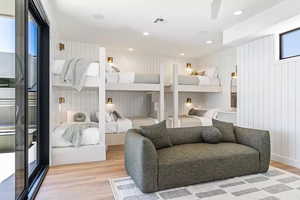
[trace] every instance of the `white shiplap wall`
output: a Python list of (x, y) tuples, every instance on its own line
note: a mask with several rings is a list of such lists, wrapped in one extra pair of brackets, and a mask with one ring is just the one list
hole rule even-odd
[(216, 93), (208, 94), (207, 97), (207, 106), (210, 108), (218, 108), (224, 110), (230, 110), (231, 108), (231, 94), (230, 96), (231, 90), (231, 73), (235, 71), (235, 67), (237, 63), (237, 59), (236, 57), (237, 55), (236, 48), (229, 48), (208, 56), (202, 57), (198, 62), (200, 66), (200, 69), (205, 69), (210, 67), (214, 67), (217, 69), (222, 86), (222, 92), (220, 93)]
[[(195, 65), (195, 60), (193, 59), (170, 57), (164, 57), (152, 55), (144, 55), (137, 52), (131, 52), (119, 50), (111, 50), (107, 49), (107, 56), (112, 56), (114, 59), (114, 63), (124, 72), (128, 71), (132, 72), (133, 71), (139, 73), (159, 73), (159, 66), (162, 65), (165, 67), (165, 78), (166, 82), (171, 82), (172, 66), (175, 62), (180, 66), (179, 71), (181, 74), (185, 74), (185, 64), (189, 62)], [(66, 102), (63, 106), (64, 111), (70, 110), (90, 112), (99, 110), (97, 106), (98, 93), (96, 89), (85, 89), (79, 93), (75, 90), (63, 88), (54, 88), (52, 97), (53, 105), (53, 121), (58, 122), (57, 120), (64, 118), (58, 111), (58, 98), (61, 96), (65, 97)], [(107, 92), (106, 97), (112, 97), (116, 108), (125, 116), (131, 117), (146, 116), (151, 112), (151, 99), (148, 94), (141, 92)], [(57, 40), (52, 42), (54, 49), (54, 59), (66, 59), (76, 57), (80, 57), (92, 60), (98, 60), (98, 51), (99, 45), (83, 43), (71, 41), (61, 41)], [(187, 94), (180, 97), (179, 113), (183, 113), (184, 109), (183, 108), (184, 102), (187, 96), (193, 96), (193, 102), (197, 105), (203, 105), (205, 101), (205, 95), (193, 94), (189, 95)], [(166, 97), (166, 109), (168, 113), (172, 113), (172, 109), (170, 106), (173, 102)], [(65, 51), (58, 51), (58, 43), (65, 43)]]
[(238, 124), (242, 126), (246, 127), (270, 130), (271, 134), (272, 152), (272, 159), (296, 166), (300, 168), (300, 81), (298, 77), (300, 70), (300, 60), (295, 60), (275, 61), (275, 54), (277, 46), (275, 43), (274, 36), (269, 36), (244, 45), (238, 48), (238, 112)]

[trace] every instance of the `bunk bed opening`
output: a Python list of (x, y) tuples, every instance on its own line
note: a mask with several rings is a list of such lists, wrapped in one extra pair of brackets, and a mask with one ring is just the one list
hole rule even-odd
[[(205, 75), (204, 73), (200, 75), (193, 75), (192, 73), (189, 75), (183, 75), (179, 74), (178, 64), (173, 64), (172, 83), (166, 87), (166, 91), (172, 94), (173, 108), (173, 116), (168, 118), (169, 124), (171, 124), (174, 128), (179, 127), (186, 127), (197, 126), (201, 125), (204, 126), (211, 125), (212, 118), (216, 117), (218, 110), (216, 109), (205, 109), (196, 107), (194, 108), (190, 106), (187, 112), (183, 113), (179, 113), (179, 103), (180, 95), (191, 93), (189, 94), (196, 94), (200, 95), (205, 94), (209, 95), (211, 93), (218, 93), (222, 92), (222, 87), (217, 72), (211, 73), (211, 75)], [(193, 109), (199, 110), (196, 115), (189, 112)]]

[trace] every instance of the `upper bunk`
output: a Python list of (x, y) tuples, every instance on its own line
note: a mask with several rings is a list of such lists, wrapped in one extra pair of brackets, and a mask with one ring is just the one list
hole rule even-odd
[[(217, 93), (222, 92), (222, 88), (220, 80), (214, 71), (214, 75), (204, 75), (206, 74), (198, 75), (180, 75), (178, 72), (178, 65), (174, 63), (173, 68), (172, 83), (165, 86), (165, 91), (174, 93), (175, 92), (181, 92), (202, 93)], [(187, 70), (188, 68), (191, 65), (187, 65)]]
[(99, 88), (104, 83), (106, 91), (132, 91), (155, 92), (159, 92), (164, 91), (164, 67), (159, 65), (160, 73), (147, 73), (125, 72), (121, 71), (118, 67), (113, 64), (113, 58), (109, 56), (106, 62), (101, 65), (99, 61), (87, 61), (83, 59), (79, 58), (75, 58), (67, 60), (56, 60), (54, 63), (54, 69), (52, 75), (52, 85), (55, 87), (65, 87), (74, 88), (80, 91), (82, 87), (83, 88)]

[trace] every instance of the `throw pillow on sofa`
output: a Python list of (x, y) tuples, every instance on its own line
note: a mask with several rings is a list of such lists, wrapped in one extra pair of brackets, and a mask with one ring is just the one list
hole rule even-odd
[(234, 131), (234, 125), (231, 123), (224, 122), (217, 120), (213, 119), (213, 121), (212, 119), (213, 127), (217, 128), (222, 133), (223, 137), (222, 141), (225, 142), (229, 142), (236, 143), (236, 139)]
[(151, 140), (154, 145), (156, 149), (160, 149), (173, 146), (172, 145), (171, 140), (170, 140), (166, 126), (166, 122), (165, 120), (161, 122), (160, 123), (149, 126), (141, 126), (141, 134)]
[(218, 129), (214, 127), (205, 127), (204, 129), (203, 127), (202, 133), (201, 135), (204, 142), (206, 143), (213, 144), (217, 144), (221, 142), (222, 142), (223, 136), (219, 129)]

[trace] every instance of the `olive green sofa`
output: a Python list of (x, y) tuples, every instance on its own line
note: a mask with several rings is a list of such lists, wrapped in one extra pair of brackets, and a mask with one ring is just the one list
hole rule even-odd
[(268, 131), (257, 130), (238, 127), (234, 127), (234, 133), (236, 137), (236, 143), (226, 143), (210, 144), (204, 143), (201, 139), (201, 133), (202, 127), (195, 127), (191, 128), (176, 128), (168, 129), (168, 133), (173, 145), (172, 147), (156, 150), (153, 144), (148, 138), (144, 137), (140, 134), (140, 130), (136, 129), (129, 130), (126, 135), (125, 144), (125, 166), (128, 174), (135, 182), (142, 192), (149, 193), (171, 188), (179, 187), (211, 181), (258, 173), (262, 173), (268, 171), (270, 160), (270, 137)]

